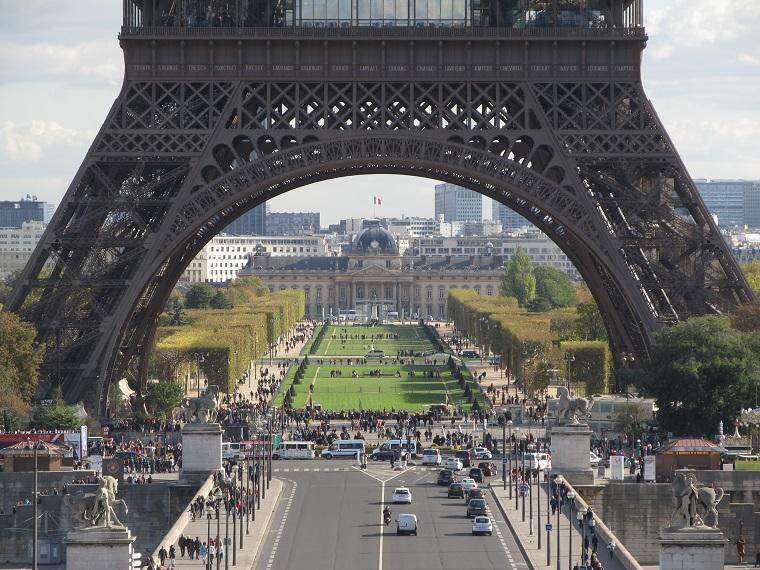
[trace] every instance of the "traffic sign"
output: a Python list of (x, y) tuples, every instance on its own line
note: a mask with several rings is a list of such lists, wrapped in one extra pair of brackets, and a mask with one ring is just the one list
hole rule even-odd
[(546, 531), (552, 531), (553, 527), (551, 523), (547, 523), (545, 526)]
[(502, 457), (502, 464), (505, 465), (507, 464), (508, 460), (505, 456), (503, 459)]
[(521, 493), (526, 494), (529, 492), (529, 487), (527, 484), (523, 483), (520, 487), (520, 489)]

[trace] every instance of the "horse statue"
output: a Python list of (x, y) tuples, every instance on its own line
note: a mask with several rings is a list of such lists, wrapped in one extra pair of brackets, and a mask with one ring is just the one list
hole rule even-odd
[(110, 476), (104, 476), (99, 478), (99, 485), (95, 493), (83, 493), (72, 495), (68, 495), (64, 498), (64, 502), (77, 513), (80, 519), (87, 522), (92, 526), (112, 527), (125, 525), (117, 518), (114, 508), (118, 503), (123, 506), (125, 513), (128, 513), (128, 506), (124, 500), (116, 498), (118, 490), (118, 480)]
[(590, 415), (590, 411), (593, 404), (593, 398), (579, 398), (571, 399), (569, 395), (569, 390), (563, 386), (557, 389), (559, 400), (557, 408), (557, 417), (558, 423), (563, 423), (568, 420), (574, 424), (578, 424), (580, 419), (587, 419)]
[(182, 408), (188, 418), (194, 418), (193, 423), (208, 423), (212, 418), (218, 406), (218, 400), (219, 388), (215, 385), (209, 385), (201, 396), (184, 399)]
[[(708, 516), (712, 516), (712, 528), (718, 528), (718, 513), (717, 508), (725, 494), (723, 489), (700, 486), (694, 474), (686, 472), (677, 472), (671, 484), (674, 495), (674, 510), (670, 518), (670, 526), (673, 526), (674, 519), (680, 520), (682, 528), (704, 526)], [(704, 511), (701, 515), (698, 511), (700, 505)]]

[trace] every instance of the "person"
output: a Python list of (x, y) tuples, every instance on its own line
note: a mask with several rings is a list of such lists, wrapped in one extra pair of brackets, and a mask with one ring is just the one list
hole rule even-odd
[(180, 551), (180, 553), (183, 558), (185, 557), (186, 545), (186, 539), (184, 535), (185, 534), (180, 535), (180, 536), (178, 540), (178, 544)]
[(168, 554), (167, 551), (163, 545), (162, 545), (160, 549), (158, 554), (161, 567), (162, 566), (164, 566)]
[(168, 555), (169, 559), (169, 567), (171, 568), (175, 568), (176, 556), (176, 550), (173, 544), (172, 546), (171, 544)]
[(760, 567), (760, 551), (759, 549), (756, 553), (756, 558), (755, 562), (754, 567)]
[(592, 551), (592, 553), (596, 554), (598, 550), (598, 539), (596, 534), (594, 534), (591, 541)]
[(203, 565), (207, 565), (207, 560), (208, 550), (205, 542), (203, 542), (200, 547), (199, 551), (199, 555)]
[(610, 541), (607, 545), (607, 549), (611, 560), (614, 556), (614, 552), (616, 548), (616, 545), (614, 541)]
[(386, 520), (390, 520), (391, 516), (391, 512), (390, 507), (386, 505), (383, 510), (383, 515), (384, 523)]

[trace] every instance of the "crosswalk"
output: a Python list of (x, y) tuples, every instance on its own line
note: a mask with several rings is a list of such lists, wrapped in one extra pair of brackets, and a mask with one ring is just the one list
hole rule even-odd
[[(312, 468), (307, 467), (301, 468), (273, 467), (272, 472), (275, 473), (313, 472), (338, 472), (359, 471), (359, 467), (354, 466), (348, 467), (326, 467), (322, 468), (318, 467)], [(437, 467), (424, 467), (412, 466), (405, 469), (405, 471), (429, 471), (436, 472), (441, 469)], [(387, 472), (396, 471), (389, 468), (379, 469), (374, 469), (370, 467), (366, 470), (373, 472), (379, 472), (377, 471)]]

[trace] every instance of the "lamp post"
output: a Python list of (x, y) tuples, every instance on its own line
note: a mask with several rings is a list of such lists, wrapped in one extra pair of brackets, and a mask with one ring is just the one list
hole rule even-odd
[(557, 502), (557, 534), (556, 547), (557, 551), (556, 558), (556, 570), (561, 570), (561, 541), (560, 543), (561, 536), (560, 529), (561, 505), (561, 493), (560, 489), (564, 481), (563, 476), (558, 475), (555, 480), (558, 501)]
[[(509, 475), (510, 479), (509, 492), (509, 499), (512, 500), (512, 448), (511, 444), (512, 428), (513, 423), (512, 420), (507, 420), (506, 424), (509, 430), (509, 439), (510, 443), (509, 452), (509, 457), (508, 461), (509, 465)], [(504, 452), (507, 453), (507, 448), (506, 443), (504, 447)], [(506, 476), (505, 478), (505, 485), (506, 483)]]
[(588, 510), (586, 507), (580, 507), (577, 514), (577, 519), (582, 530), (581, 539), (581, 549), (580, 547), (581, 556), (580, 557), (582, 566), (585, 563), (586, 553), (585, 526), (583, 522)]
[(572, 535), (573, 519), (574, 501), (576, 496), (575, 492), (571, 490), (567, 493), (567, 497), (569, 501), (570, 512), (569, 519), (568, 543), (569, 551), (568, 566), (568, 570), (572, 570), (572, 562), (573, 558), (572, 549)]
[(206, 546), (207, 550), (206, 563), (206, 570), (211, 570), (211, 560), (208, 554), (210, 546), (211, 536), (211, 521), (212, 515), (210, 506), (206, 505), (207, 523), (207, 539)]
[(239, 533), (239, 543), (241, 552), (244, 547), (244, 539), (243, 534), (244, 530), (243, 519), (243, 510), (245, 506), (244, 495), (244, 487), (242, 479), (242, 474), (243, 472), (241, 463), (241, 467), (239, 470), (239, 475), (238, 479), (240, 500), (240, 509), (238, 512), (238, 517), (240, 526)]
[(506, 435), (507, 424), (511, 422), (510, 420), (506, 420), (506, 414), (504, 420), (502, 424), (502, 455), (503, 453), (502, 462), (502, 468), (503, 490), (506, 491), (507, 489), (507, 483), (506, 464), (504, 460), (507, 458)]
[(193, 354), (193, 359), (196, 363), (196, 370), (197, 392), (197, 396), (200, 397), (200, 364), (205, 361), (204, 355), (200, 353)]
[(571, 389), (571, 363), (575, 361), (575, 357), (574, 354), (568, 351), (569, 352), (565, 352), (564, 357), (566, 361), (567, 367), (567, 388), (569, 392)]
[[(220, 570), (219, 543), (220, 545), (220, 518), (221, 517), (217, 516), (217, 527), (215, 543), (216, 545), (216, 570)], [(221, 504), (224, 499), (224, 497), (218, 486), (214, 497), (216, 501), (217, 508), (217, 512), (220, 512)], [(213, 566), (213, 560), (212, 563)]]
[(541, 511), (540, 499), (541, 495), (540, 472), (541, 471), (537, 471), (538, 474), (536, 478), (537, 498), (537, 511), (536, 509), (537, 517), (537, 543), (539, 550), (542, 548), (541, 541), (542, 543), (541, 535), (542, 537), (541, 528), (541, 519), (540, 515)]
[(225, 570), (229, 570), (229, 558), (228, 554), (227, 549), (229, 542), (229, 522), (230, 514), (229, 509), (226, 509), (225, 534), (224, 548), (225, 552), (224, 561), (225, 559)]
[[(526, 452), (527, 438), (526, 434), (522, 434), (521, 442), (522, 460), (522, 476), (523, 482), (521, 486), (522, 502), (522, 522), (525, 522), (526, 518), (526, 504), (525, 506), (527, 492), (523, 492), (525, 488), (526, 482), (526, 467), (525, 460)], [(530, 534), (532, 534), (532, 526), (530, 529)]]
[[(515, 460), (515, 472), (517, 469), (517, 463), (518, 459), (517, 450), (518, 448), (517, 443), (519, 439), (519, 433), (520, 429), (519, 427), (515, 429), (514, 445), (513, 445)], [(518, 489), (519, 481), (519, 477), (515, 476), (514, 479), (515, 501), (515, 510), (519, 510), (519, 487)]]
[(38, 552), (39, 548), (38, 541), (38, 503), (39, 499), (38, 490), (38, 451), (44, 448), (44, 444), (38, 441), (32, 442), (27, 438), (26, 450), (33, 450), (33, 529), (32, 570), (38, 570)]

